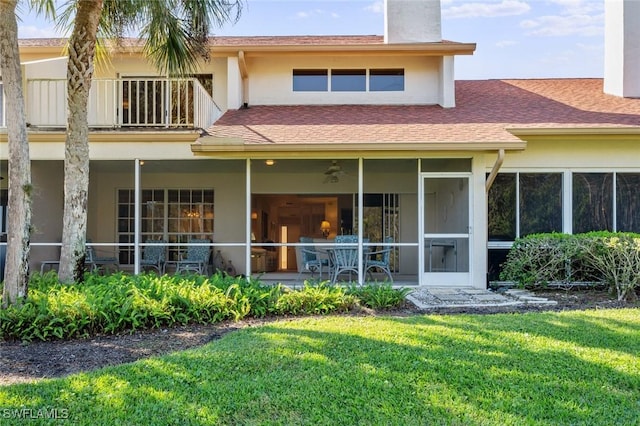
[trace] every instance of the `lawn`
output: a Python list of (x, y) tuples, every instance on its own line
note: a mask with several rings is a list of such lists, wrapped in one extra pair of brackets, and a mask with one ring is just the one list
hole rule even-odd
[[(57, 416), (82, 425), (136, 424), (305, 425), (529, 425), (585, 424), (592, 425), (640, 425), (640, 310), (634, 309), (547, 313), (395, 317), (329, 316), (277, 322), (233, 332), (201, 348), (64, 378), (37, 383), (0, 387), (0, 422), (17, 421), (16, 416), (38, 417)], [(29, 424), (49, 423), (48, 419), (35, 420)]]

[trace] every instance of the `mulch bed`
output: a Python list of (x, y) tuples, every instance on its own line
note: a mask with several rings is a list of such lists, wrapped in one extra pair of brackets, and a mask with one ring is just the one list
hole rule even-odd
[[(36, 342), (25, 344), (18, 342), (0, 342), (0, 385), (29, 382), (46, 378), (63, 377), (77, 372), (94, 370), (104, 366), (121, 364), (149, 357), (200, 346), (218, 338), (229, 332), (242, 328), (262, 325), (275, 319), (251, 319), (235, 323), (229, 322), (207, 325), (178, 326), (164, 329), (135, 332), (131, 334), (105, 335), (91, 338), (66, 341)], [(526, 305), (502, 307), (456, 308), (442, 308), (431, 310), (426, 313), (445, 314), (469, 313), (480, 314), (491, 314), (509, 312), (551, 311), (635, 307), (640, 307), (640, 302), (618, 302), (605, 291), (592, 290), (582, 291), (536, 291), (539, 296), (558, 301), (557, 305)], [(379, 313), (373, 312), (361, 312), (357, 314), (374, 315), (378, 314), (404, 316), (420, 314), (416, 307), (408, 303), (397, 310)]]

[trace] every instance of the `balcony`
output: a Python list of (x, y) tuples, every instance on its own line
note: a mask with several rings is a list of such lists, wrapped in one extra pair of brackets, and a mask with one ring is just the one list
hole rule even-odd
[[(155, 128), (206, 129), (214, 123), (222, 114), (212, 97), (196, 78), (122, 78), (118, 79), (93, 79), (88, 104), (88, 120), (90, 128), (116, 129), (131, 128)], [(27, 79), (25, 98), (27, 121), (32, 128), (50, 129), (65, 128), (67, 107), (66, 79)], [(2, 92), (0, 90), (0, 126), (5, 127), (6, 106)]]

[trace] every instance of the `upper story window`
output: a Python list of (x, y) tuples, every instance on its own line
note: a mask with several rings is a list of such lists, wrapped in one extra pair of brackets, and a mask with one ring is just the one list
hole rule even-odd
[(293, 69), (293, 91), (328, 91), (328, 69)]
[(404, 91), (404, 69), (371, 69), (369, 73), (369, 91)]
[(336, 69), (331, 71), (331, 91), (366, 91), (366, 69)]
[(400, 68), (396, 69), (293, 69), (293, 92), (325, 92), (329, 91), (336, 92), (364, 92), (405, 91), (405, 86), (404, 69)]

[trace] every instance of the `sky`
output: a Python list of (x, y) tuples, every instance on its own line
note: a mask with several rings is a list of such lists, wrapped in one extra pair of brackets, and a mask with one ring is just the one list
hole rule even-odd
[[(594, 77), (603, 77), (604, 33), (604, 0), (442, 0), (442, 39), (460, 42), (478, 44), (474, 56), (458, 56), (455, 60), (455, 78), (459, 80), (470, 79)], [(384, 31), (383, 0), (245, 0), (239, 22), (217, 29), (214, 34), (232, 36), (279, 35), (382, 35)], [(33, 16), (23, 9), (20, 13), (19, 37), (24, 38), (61, 36), (50, 23)]]

